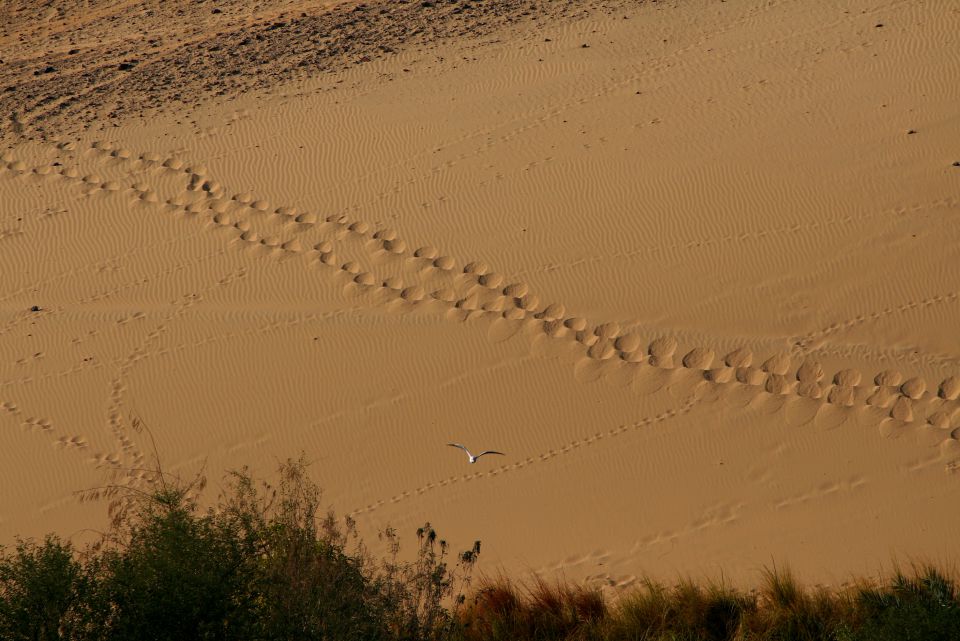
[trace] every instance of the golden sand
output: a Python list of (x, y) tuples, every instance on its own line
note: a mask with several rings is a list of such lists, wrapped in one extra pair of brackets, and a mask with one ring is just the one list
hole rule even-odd
[[(107, 521), (104, 508), (79, 504), (75, 491), (103, 484), (112, 472), (136, 486), (154, 451), (149, 436), (130, 427), (134, 416), (148, 424), (166, 469), (188, 475), (203, 467), (211, 477), (245, 464), (268, 475), (278, 460), (305, 452), (332, 508), (355, 519), (368, 538), (388, 524), (408, 533), (427, 519), (458, 549), (482, 539), (484, 570), (535, 571), (626, 586), (644, 573), (670, 578), (679, 573), (750, 581), (770, 561), (785, 562), (809, 579), (835, 583), (898, 558), (954, 560), (960, 517), (960, 228), (960, 47), (960, 13), (951, 2), (692, 1), (584, 3), (396, 46), (311, 75), (275, 79), (254, 67), (240, 91), (186, 83), (178, 100), (145, 82), (106, 81), (57, 113), (46, 106), (19, 112), (4, 125), (0, 196), (0, 541), (53, 531), (82, 542)], [(70, 34), (95, 33), (102, 54), (137, 27), (104, 19), (114, 2), (98, 13), (11, 24), (0, 43), (14, 97), (24, 103), (50, 50), (65, 55)], [(204, 17), (183, 41), (244, 21), (244, 3), (232, 2), (222, 16)], [(175, 67), (177, 49), (167, 35), (133, 71), (149, 79), (151, 54)], [(267, 3), (281, 20), (327, 11), (323, 3)], [(508, 453), (470, 464), (448, 442)], [(47, 46), (17, 43), (18, 34), (45, 36)], [(177, 31), (177, 21), (160, 15), (151, 28)]]

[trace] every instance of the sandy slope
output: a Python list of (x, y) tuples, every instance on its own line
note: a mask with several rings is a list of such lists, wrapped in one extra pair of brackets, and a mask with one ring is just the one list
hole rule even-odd
[[(181, 77), (188, 105), (137, 84), (105, 83), (127, 108), (96, 120), (93, 98), (59, 115), (30, 107), (7, 133), (0, 183), (0, 539), (56, 531), (82, 539), (105, 520), (72, 494), (150, 458), (150, 439), (130, 428), (133, 415), (149, 424), (167, 467), (190, 474), (204, 462), (211, 475), (246, 463), (267, 474), (278, 459), (306, 451), (332, 505), (370, 533), (389, 523), (407, 533), (429, 518), (457, 548), (482, 538), (485, 569), (556, 571), (622, 585), (645, 571), (667, 577), (679, 572), (746, 579), (775, 558), (816, 580), (839, 581), (900, 556), (955, 560), (960, 494), (960, 167), (959, 10), (950, 2), (776, 2), (692, 0), (678, 3), (566, 5), (562, 11), (492, 12), (476, 35), (448, 39), (472, 23), (459, 12), (436, 22), (436, 34), (358, 65), (340, 58), (323, 75), (223, 99)], [(471, 466), (445, 442), (507, 451)], [(265, 86), (272, 73), (254, 64), (244, 86)], [(67, 91), (55, 83), (35, 86), (37, 95)], [(141, 118), (134, 109), (167, 104)], [(157, 54), (158, 69), (179, 59)]]

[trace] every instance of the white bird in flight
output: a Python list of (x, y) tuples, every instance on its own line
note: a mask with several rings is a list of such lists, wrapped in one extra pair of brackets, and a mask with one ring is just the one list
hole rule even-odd
[(464, 445), (457, 443), (448, 443), (449, 446), (458, 448), (463, 450), (467, 454), (470, 464), (476, 463), (478, 459), (482, 456), (489, 454), (505, 455), (503, 452), (488, 450), (482, 452), (474, 456)]

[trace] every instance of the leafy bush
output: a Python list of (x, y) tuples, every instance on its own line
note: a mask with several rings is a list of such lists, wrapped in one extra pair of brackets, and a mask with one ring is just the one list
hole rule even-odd
[(41, 544), (19, 541), (11, 555), (0, 547), (0, 638), (11, 641), (59, 639), (67, 630), (69, 614), (82, 590), (84, 578), (82, 565), (76, 560), (72, 547), (51, 536)]
[(205, 484), (201, 476), (187, 483), (157, 468), (148, 473), (146, 490), (119, 483), (89, 490), (82, 497), (110, 499), (111, 527), (102, 540), (82, 554), (52, 536), (42, 544), (21, 541), (12, 552), (0, 549), (0, 640), (68, 639), (227, 639), (373, 641), (447, 639), (456, 625), (454, 587), (462, 588), (479, 553), (479, 543), (460, 556), (457, 569), (448, 565), (448, 547), (428, 524), (418, 532), (420, 544), (416, 560), (400, 562), (398, 537), (390, 531), (392, 556), (378, 563), (365, 551), (350, 520), (341, 526), (332, 514), (321, 514), (320, 490), (307, 479), (303, 459), (282, 464), (279, 486), (255, 482), (246, 469), (229, 475), (227, 490), (214, 509), (199, 510), (196, 498)]
[(932, 567), (915, 568), (914, 577), (909, 577), (897, 570), (891, 584), (882, 589), (868, 586), (860, 588), (857, 598), (857, 609), (861, 622), (857, 630), (849, 635), (848, 639), (860, 641), (954, 641), (960, 638), (960, 595), (954, 583)]

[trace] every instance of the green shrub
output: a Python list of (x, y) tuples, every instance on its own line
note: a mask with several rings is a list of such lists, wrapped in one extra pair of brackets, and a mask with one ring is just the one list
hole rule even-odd
[(143, 501), (130, 514), (133, 520), (122, 546), (105, 550), (91, 566), (95, 571), (95, 599), (91, 597), (91, 605), (98, 601), (104, 604), (96, 609), (99, 616), (89, 618), (95, 632), (112, 638), (145, 639), (235, 639), (238, 625), (251, 606), (244, 589), (251, 577), (242, 543), (229, 528), (210, 515), (197, 515), (195, 505), (177, 489), (159, 491)]
[(858, 591), (857, 604), (861, 621), (856, 631), (850, 634), (849, 639), (859, 641), (955, 641), (960, 639), (960, 596), (954, 583), (933, 568), (928, 567), (915, 570), (914, 577), (908, 577), (898, 570), (889, 586), (883, 588), (863, 587)]
[(82, 566), (74, 556), (73, 547), (50, 535), (42, 544), (18, 541), (12, 554), (8, 554), (6, 549), (0, 548), (0, 638), (11, 641), (60, 639), (62, 634), (67, 634), (71, 610), (76, 602), (84, 580)]
[(331, 513), (319, 521), (320, 491), (305, 475), (305, 464), (301, 460), (286, 462), (280, 469), (281, 482), (277, 491), (265, 483), (258, 492), (248, 471), (232, 474), (231, 495), (221, 501), (222, 509), (216, 518), (223, 528), (244, 542), (248, 568), (244, 599), (249, 609), (246, 628), (254, 639), (325, 639), (374, 641), (389, 638), (376, 587), (369, 577), (368, 563), (359, 547), (352, 555), (347, 548), (353, 529), (348, 522), (348, 533), (342, 532)]

